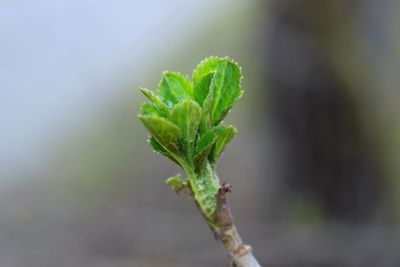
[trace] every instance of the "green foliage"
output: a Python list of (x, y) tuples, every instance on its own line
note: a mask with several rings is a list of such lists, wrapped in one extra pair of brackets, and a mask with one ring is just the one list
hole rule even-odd
[(156, 152), (166, 156), (181, 166), (186, 172), (188, 179), (183, 181), (179, 176), (170, 178), (165, 182), (178, 192), (185, 187), (189, 187), (204, 214), (211, 223), (215, 215), (216, 205), (216, 195), (220, 186), (215, 170), (216, 164), (225, 149), (237, 131), (232, 125), (226, 125), (221, 122), (226, 115), (243, 93), (240, 87), (241, 73), (240, 67), (233, 61), (227, 58), (211, 57), (202, 61), (193, 72), (193, 82), (181, 74), (174, 72), (164, 72), (157, 92), (141, 88), (142, 93), (151, 101), (142, 104), (139, 118), (150, 133), (149, 143)]
[(194, 162), (197, 169), (195, 170), (199, 171), (203, 170), (207, 162), (207, 158), (217, 138), (217, 136), (214, 131), (215, 130), (211, 130), (202, 135), (202, 136), (198, 141), (196, 145), (196, 149), (194, 155)]
[(187, 188), (187, 181), (181, 180), (183, 179), (179, 176), (181, 175), (176, 175), (176, 176), (168, 178), (165, 183), (171, 187), (176, 193), (178, 193), (184, 189), (186, 186)]
[(179, 127), (182, 134), (181, 145), (182, 154), (184, 155), (186, 160), (190, 163), (192, 156), (192, 149), (194, 146), (200, 121), (201, 115), (201, 107), (194, 101), (190, 99), (187, 99), (182, 102), (175, 105), (171, 117), (171, 121), (175, 123)]
[(220, 58), (212, 57), (201, 62), (194, 71), (193, 76), (194, 90), (200, 105), (203, 104), (202, 99), (205, 99), (205, 96), (212, 86), (213, 90), (210, 95), (212, 98), (212, 104), (210, 116), (211, 116), (211, 123), (215, 126), (221, 122), (237, 100), (241, 97), (243, 92), (240, 87), (241, 73), (240, 67), (234, 62), (225, 58)]
[(152, 135), (163, 148), (167, 151), (173, 156), (173, 154), (178, 154), (180, 151), (180, 143), (182, 135), (180, 129), (174, 124), (168, 120), (153, 114), (149, 115), (140, 115), (139, 117), (142, 122)]
[(178, 103), (183, 100), (187, 98), (192, 98), (193, 92), (192, 85), (189, 79), (183, 76), (182, 74), (173, 72), (164, 72), (162, 79), (159, 86), (159, 90), (163, 100), (168, 106), (171, 106)]
[(215, 126), (214, 131), (217, 137), (215, 143), (209, 156), (209, 159), (211, 163), (215, 164), (218, 159), (219, 158), (226, 147), (233, 138), (237, 132), (237, 130), (234, 126), (230, 125), (229, 126), (225, 125), (220, 125), (216, 127)]

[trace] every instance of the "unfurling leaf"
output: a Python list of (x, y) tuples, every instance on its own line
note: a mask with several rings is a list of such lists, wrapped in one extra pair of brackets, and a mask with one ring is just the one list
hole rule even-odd
[(212, 127), (211, 122), (211, 111), (213, 103), (214, 93), (214, 79), (212, 79), (209, 88), (208, 94), (205, 98), (203, 104), (203, 106), (200, 123), (199, 130), (202, 135), (204, 133)]
[(181, 165), (180, 164), (172, 154), (168, 151), (152, 136), (151, 135), (148, 141), (156, 153), (162, 154), (163, 155), (169, 158), (173, 161), (179, 165)]
[(194, 162), (196, 167), (199, 171), (205, 168), (205, 167), (209, 153), (216, 140), (217, 136), (214, 132), (213, 130), (210, 130), (201, 137), (197, 143), (194, 155)]
[(172, 112), (171, 119), (180, 129), (182, 136), (182, 144), (186, 154), (190, 159), (191, 155), (191, 151), (195, 141), (200, 120), (201, 113), (201, 109), (199, 105), (193, 100), (188, 99), (181, 102), (183, 103), (176, 104)]
[(212, 98), (211, 121), (212, 125), (215, 126), (221, 122), (237, 100), (242, 96), (242, 90), (240, 89), (241, 71), (239, 66), (234, 61), (224, 58), (209, 57), (211, 58), (203, 60), (196, 68), (193, 74), (194, 94), (196, 99), (201, 105), (207, 96), (207, 91), (214, 82), (214, 89), (212, 93)]
[(192, 85), (189, 79), (183, 76), (182, 74), (174, 72), (164, 72), (163, 76), (159, 85), (159, 89), (161, 96), (163, 100), (167, 105), (167, 106), (171, 107), (176, 104), (183, 100), (188, 98), (192, 98), (193, 92)]
[(141, 108), (141, 115), (152, 116), (158, 116), (158, 111), (154, 104), (153, 103), (145, 102), (141, 105), (140, 110)]
[(214, 72), (202, 76), (198, 82), (194, 83), (194, 98), (202, 107), (204, 102), (210, 91), (210, 87), (213, 81), (214, 76)]
[(181, 137), (181, 133), (179, 129), (176, 125), (169, 121), (163, 118), (155, 116), (139, 115), (140, 119), (151, 134), (157, 141), (161, 145), (168, 151), (175, 154), (179, 154), (179, 145)]
[(211, 152), (210, 153), (209, 157), (210, 161), (211, 162), (215, 164), (216, 162), (219, 158), (226, 147), (233, 138), (237, 132), (237, 130), (234, 126), (230, 125), (228, 126), (224, 125), (220, 125), (215, 128), (215, 132), (217, 136), (217, 138)]
[(200, 62), (195, 69), (192, 76), (193, 76), (193, 81), (194, 85), (198, 84), (203, 77), (207, 75), (216, 71), (217, 67), (220, 63), (229, 60), (225, 58), (211, 57), (209, 57)]
[(187, 181), (183, 180), (182, 179), (179, 174), (173, 177), (168, 178), (165, 182), (168, 185), (177, 193), (178, 193), (182, 190), (187, 186)]
[(241, 74), (239, 66), (235, 62), (231, 61), (223, 61), (218, 64), (216, 69), (214, 81), (214, 89), (213, 104), (211, 114), (211, 119), (212, 125), (216, 125), (222, 121), (233, 105), (241, 96), (242, 92), (240, 88), (240, 84)]
[(170, 111), (168, 107), (160, 98), (155, 92), (145, 88), (140, 88), (141, 92), (147, 97), (151, 100), (159, 115), (163, 117), (168, 117), (170, 113)]

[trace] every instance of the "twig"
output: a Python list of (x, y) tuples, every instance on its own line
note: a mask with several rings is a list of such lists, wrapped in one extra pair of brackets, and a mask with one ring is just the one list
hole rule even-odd
[(217, 209), (215, 221), (218, 227), (208, 221), (206, 215), (205, 217), (193, 195), (193, 193), (188, 187), (186, 192), (192, 199), (203, 215), (214, 234), (214, 237), (224, 245), (226, 251), (232, 267), (261, 267), (254, 255), (253, 255), (251, 246), (243, 243), (238, 231), (233, 221), (232, 212), (231, 214), (230, 208), (227, 202), (227, 194), (231, 192), (231, 185), (223, 182), (218, 192), (217, 199)]

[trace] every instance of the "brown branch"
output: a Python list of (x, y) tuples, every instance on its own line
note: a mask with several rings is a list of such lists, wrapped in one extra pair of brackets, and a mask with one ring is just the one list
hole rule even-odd
[(230, 261), (230, 265), (233, 267), (261, 267), (252, 252), (251, 246), (244, 244), (239, 234), (237, 229), (234, 224), (232, 215), (226, 197), (227, 193), (231, 192), (231, 187), (228, 183), (223, 183), (220, 188), (217, 195), (217, 208), (215, 221), (219, 228), (216, 235), (217, 239), (221, 241), (224, 245)]
[(243, 244), (242, 240), (234, 224), (232, 215), (226, 198), (227, 194), (231, 192), (231, 185), (223, 182), (217, 194), (217, 207), (215, 220), (214, 222), (210, 222), (202, 211), (194, 196), (192, 189), (188, 186), (184, 188), (184, 192), (191, 198), (203, 216), (214, 235), (215, 238), (223, 244), (227, 253), (231, 267), (261, 267), (257, 260), (253, 254), (252, 249), (250, 245)]

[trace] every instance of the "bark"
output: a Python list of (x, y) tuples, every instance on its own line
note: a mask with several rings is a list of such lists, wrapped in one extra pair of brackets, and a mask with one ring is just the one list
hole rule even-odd
[(223, 244), (227, 253), (231, 267), (261, 267), (254, 255), (253, 255), (251, 246), (243, 243), (238, 231), (234, 224), (232, 215), (226, 198), (227, 194), (231, 192), (231, 185), (226, 183), (222, 183), (217, 195), (217, 208), (214, 222), (210, 222), (202, 211), (200, 206), (195, 198), (192, 190), (187, 186), (184, 191), (192, 200), (203, 216), (214, 235), (215, 238)]
[(251, 246), (244, 244), (241, 238), (237, 229), (234, 224), (233, 219), (226, 197), (227, 193), (231, 192), (231, 187), (229, 184), (223, 183), (218, 193), (217, 198), (217, 206), (216, 219), (215, 221), (219, 228), (215, 228), (215, 226), (210, 225), (210, 227), (214, 232), (217, 239), (222, 242), (228, 255), (229, 260), (232, 267), (259, 267), (261, 266), (256, 259), (252, 252)]

